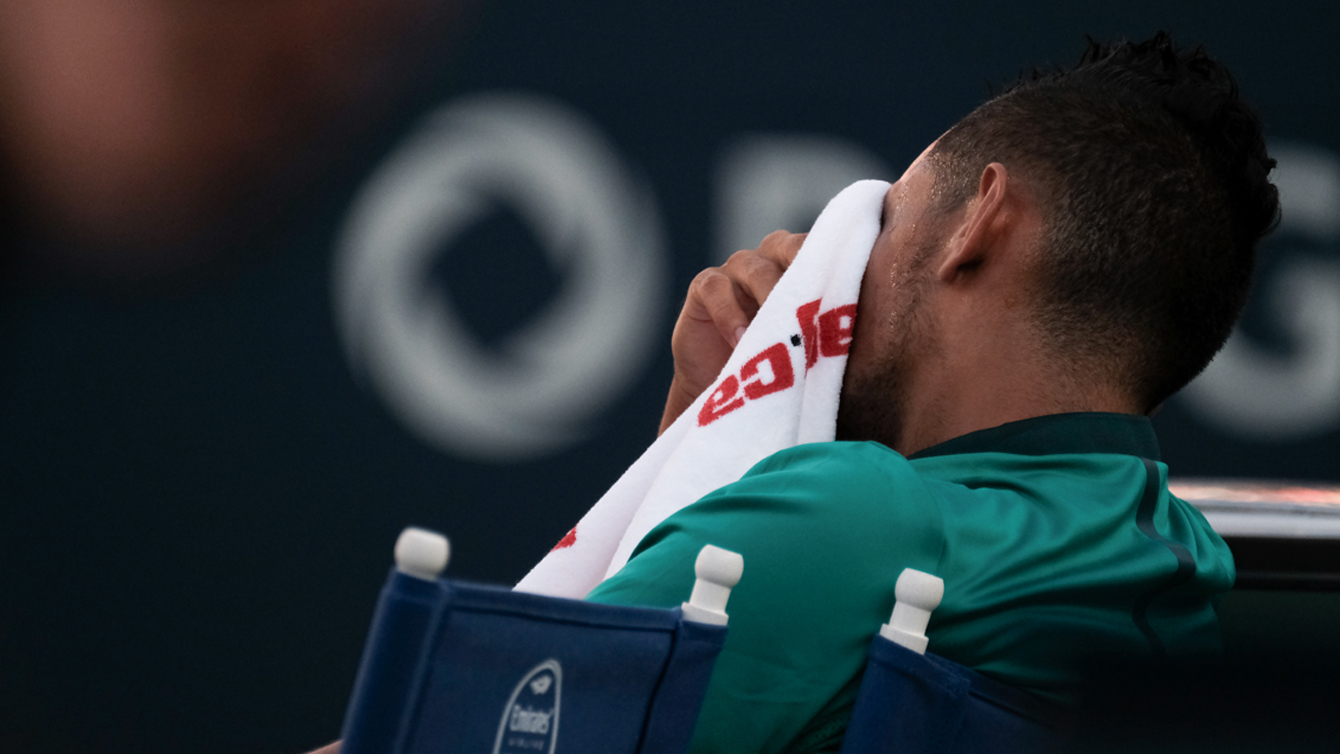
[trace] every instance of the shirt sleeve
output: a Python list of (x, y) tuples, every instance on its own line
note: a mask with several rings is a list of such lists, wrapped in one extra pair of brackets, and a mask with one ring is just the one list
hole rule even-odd
[(730, 633), (711, 680), (690, 751), (697, 752), (784, 752), (800, 741), (816, 741), (814, 725), (831, 731), (834, 719), (849, 713), (871, 638), (891, 613), (896, 578), (906, 566), (934, 572), (944, 544), (939, 509), (903, 457), (875, 443), (826, 443), (796, 447), (766, 459), (742, 478), (673, 515), (646, 536), (622, 571), (598, 586), (587, 599), (615, 604), (672, 607), (688, 599), (694, 581), (693, 564), (702, 546), (710, 543), (744, 555), (744, 574), (729, 601)]

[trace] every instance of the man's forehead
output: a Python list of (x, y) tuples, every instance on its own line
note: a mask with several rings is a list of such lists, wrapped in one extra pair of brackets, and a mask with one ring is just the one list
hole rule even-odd
[(937, 139), (925, 148), (921, 154), (911, 163), (900, 178), (892, 184), (885, 196), (884, 207), (884, 217), (889, 217), (917, 191), (930, 191), (933, 184), (933, 177), (930, 172), (930, 156), (939, 140)]
[(904, 174), (910, 173), (915, 169), (923, 169), (928, 165), (931, 155), (939, 141), (941, 137), (938, 137), (928, 145), (909, 166)]

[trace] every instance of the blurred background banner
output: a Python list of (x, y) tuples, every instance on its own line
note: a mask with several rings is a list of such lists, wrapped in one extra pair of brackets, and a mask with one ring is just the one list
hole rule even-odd
[(1047, 1), (1029, 10), (992, 4), (613, 2), (558, 3), (335, 0), (9, 0), (0, 10), (0, 635), (0, 751), (298, 751), (335, 737), (395, 534), (411, 522), (450, 534), (457, 577), (512, 583), (539, 559), (653, 439), (670, 375), (669, 332), (691, 276), (778, 227), (804, 231), (833, 193), (857, 178), (894, 179), (921, 149), (1021, 69), (1077, 60), (1085, 35), (1143, 37), (1162, 27), (1227, 61), (1266, 121), (1285, 218), (1262, 251), (1257, 285), (1241, 328), (1209, 370), (1156, 417), (1166, 459), (1176, 475), (1340, 481), (1340, 87), (1336, 13), (1328, 4), (1114, 3), (1100, 9)]

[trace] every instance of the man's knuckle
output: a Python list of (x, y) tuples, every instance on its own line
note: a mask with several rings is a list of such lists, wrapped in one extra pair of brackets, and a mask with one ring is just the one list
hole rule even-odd
[(729, 257), (723, 268), (747, 267), (751, 260), (757, 256), (757, 251), (753, 250), (738, 250)]
[(696, 274), (690, 285), (691, 291), (701, 292), (709, 289), (713, 284), (717, 280), (722, 276), (718, 268), (707, 268)]

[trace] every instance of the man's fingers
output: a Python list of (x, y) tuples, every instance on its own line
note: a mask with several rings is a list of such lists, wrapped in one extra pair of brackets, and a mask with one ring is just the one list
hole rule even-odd
[(739, 251), (734, 254), (721, 269), (724, 275), (734, 283), (740, 300), (741, 307), (747, 310), (747, 315), (752, 319), (777, 283), (786, 269), (775, 261), (765, 257), (754, 251)]
[(807, 234), (792, 234), (785, 231), (775, 231), (764, 239), (758, 249), (737, 251), (720, 269), (735, 285), (741, 307), (751, 319), (767, 298), (795, 257)]
[(779, 264), (783, 270), (789, 267), (807, 237), (807, 233), (792, 233), (778, 229), (764, 238), (757, 251), (761, 255)]
[(794, 259), (806, 236), (779, 231), (766, 237), (758, 249), (739, 252), (719, 268), (710, 268), (699, 273), (690, 285), (683, 309), (672, 334), (675, 373), (661, 425), (662, 432), (709, 386), (738, 344), (748, 325)]
[[(735, 283), (721, 268), (710, 268), (698, 274), (691, 285), (689, 297), (685, 312), (691, 318), (701, 321), (710, 321), (724, 340), (733, 348), (738, 342), (740, 336), (748, 325), (752, 315), (757, 309), (757, 305), (749, 301), (742, 302)], [(748, 305), (751, 311), (745, 310)]]

